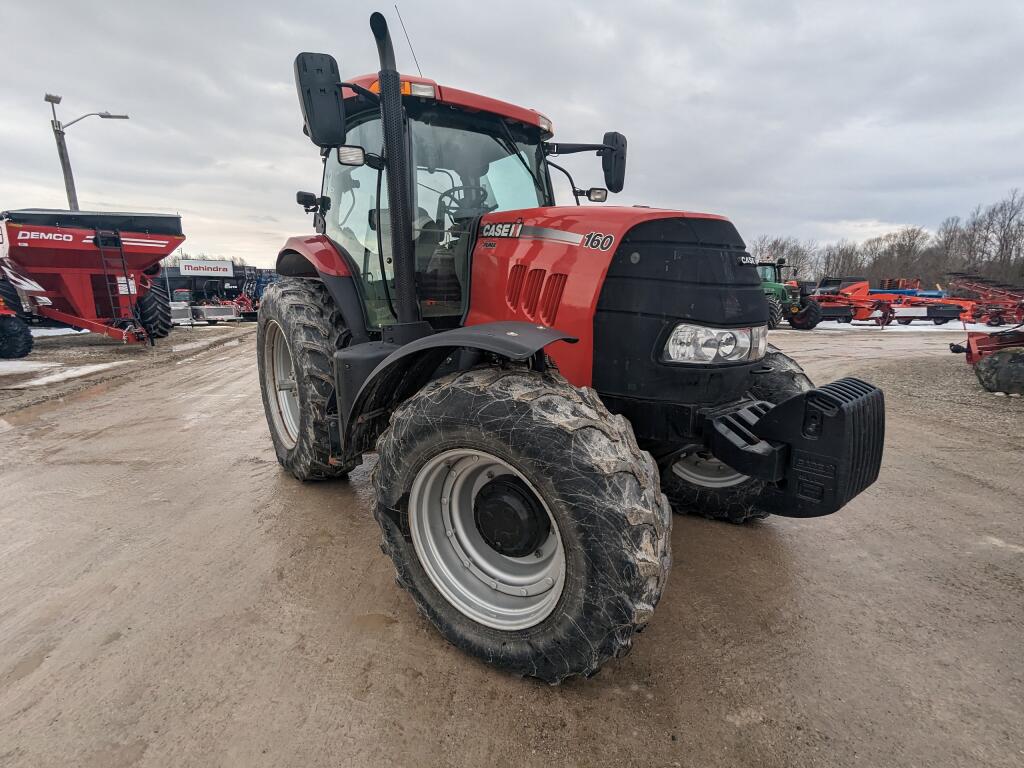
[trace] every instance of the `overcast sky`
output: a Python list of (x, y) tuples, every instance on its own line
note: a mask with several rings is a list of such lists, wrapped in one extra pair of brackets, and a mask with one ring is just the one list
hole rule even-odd
[[(1024, 4), (1018, 2), (764, 2), (580, 1), (495, 3), (465, 0), (402, 0), (400, 6), (426, 77), (540, 110), (551, 118), (560, 141), (598, 141), (605, 130), (619, 130), (630, 140), (626, 190), (613, 201), (721, 213), (732, 218), (749, 242), (758, 234), (788, 234), (821, 240), (862, 239), (906, 223), (934, 229), (943, 218), (995, 200), (1024, 180)], [(68, 129), (68, 141), (82, 209), (180, 212), (190, 251), (235, 256), (269, 267), (285, 237), (310, 231), (311, 224), (294, 202), (296, 189), (318, 190), (321, 168), (316, 150), (303, 135), (292, 77), (293, 56), (302, 50), (331, 52), (347, 75), (378, 69), (367, 17), (375, 8), (387, 12), (402, 71), (415, 70), (391, 4), (358, 2), (195, 2), (4, 0), (0, 4), (0, 208), (67, 207), (44, 92), (62, 94), (59, 116), (66, 121), (90, 111), (129, 112), (130, 122), (90, 118)], [(597, 157), (570, 158), (580, 185), (602, 184)]]

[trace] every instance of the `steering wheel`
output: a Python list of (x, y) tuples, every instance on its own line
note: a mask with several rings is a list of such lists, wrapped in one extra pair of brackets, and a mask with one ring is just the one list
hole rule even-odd
[(483, 212), (489, 212), (496, 209), (496, 205), (488, 206), (485, 201), (489, 193), (484, 187), (476, 185), (463, 185), (453, 187), (438, 196), (438, 220), (442, 221), (445, 214), (454, 219), (463, 218)]

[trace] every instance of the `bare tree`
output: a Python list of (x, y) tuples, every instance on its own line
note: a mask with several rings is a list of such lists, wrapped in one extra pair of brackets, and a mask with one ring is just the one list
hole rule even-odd
[(760, 236), (752, 242), (751, 251), (760, 260), (775, 260), (782, 256), (791, 264), (801, 267), (802, 276), (865, 276), (875, 283), (886, 278), (918, 278), (927, 286), (944, 284), (948, 273), (953, 271), (974, 272), (1004, 282), (1024, 284), (1024, 194), (1014, 188), (1005, 198), (987, 207), (977, 206), (963, 219), (955, 215), (944, 220), (934, 236), (918, 226), (908, 226), (858, 244), (845, 240), (819, 247), (813, 243), (800, 243), (796, 238)]

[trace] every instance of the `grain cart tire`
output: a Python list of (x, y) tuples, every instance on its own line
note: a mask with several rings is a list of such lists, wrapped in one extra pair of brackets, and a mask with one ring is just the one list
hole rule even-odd
[(173, 326), (171, 316), (170, 300), (165, 286), (158, 282), (152, 281), (146, 293), (139, 297), (137, 304), (140, 322), (150, 337), (154, 339), (166, 338), (170, 333)]
[(0, 278), (0, 298), (8, 309), (14, 312), (20, 318), (27, 320), (30, 316), (24, 309), (20, 295), (14, 285), (4, 278)]
[(397, 583), (409, 592), (421, 613), (456, 647), (506, 671), (556, 684), (569, 676), (594, 674), (608, 659), (624, 655), (651, 617), (664, 588), (670, 566), (671, 510), (658, 485), (657, 468), (649, 454), (640, 450), (627, 420), (610, 414), (592, 390), (574, 388), (555, 371), (540, 373), (521, 368), (482, 368), (437, 379), (399, 407), (377, 445), (379, 459), (373, 474), (378, 500), (375, 516), (382, 528), (382, 550), (394, 561)]
[(16, 359), (26, 357), (33, 348), (34, 340), (29, 326), (17, 316), (5, 315), (0, 317), (0, 359)]
[(807, 299), (806, 302), (799, 312), (788, 317), (788, 322), (793, 329), (802, 330), (811, 330), (817, 326), (822, 320), (822, 310), (819, 304), (814, 299)]
[[(744, 475), (706, 453), (696, 452), (679, 456), (662, 468), (661, 485), (672, 505), (674, 511), (680, 514), (692, 514), (739, 524), (752, 519), (765, 518), (768, 513), (757, 506), (757, 501), (765, 486), (764, 482)], [(748, 392), (750, 397), (777, 404), (796, 394), (813, 388), (812, 382), (796, 362), (770, 344), (763, 364), (771, 371), (754, 375), (754, 384)]]
[(769, 311), (768, 324), (768, 329), (776, 329), (782, 322), (784, 314), (782, 305), (779, 299), (775, 296), (769, 295), (767, 299)]
[(257, 333), (257, 357), (262, 397), (269, 428), (279, 463), (301, 481), (345, 477), (355, 464), (339, 465), (331, 463), (330, 423), (336, 416), (329, 413), (329, 406), (334, 388), (333, 353), (347, 344), (350, 337), (337, 308), (322, 282), (308, 279), (283, 279), (268, 287), (259, 311)]

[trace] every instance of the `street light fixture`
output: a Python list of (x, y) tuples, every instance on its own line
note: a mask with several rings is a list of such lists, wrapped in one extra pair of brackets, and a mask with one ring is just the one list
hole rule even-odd
[(108, 111), (86, 113), (63, 125), (57, 118), (54, 106), (61, 103), (62, 97), (58, 95), (44, 94), (44, 101), (50, 104), (53, 117), (51, 124), (54, 133), (63, 174), (70, 210), (75, 211), (80, 210), (65, 139), (65, 130), (75, 123), (90, 116), (96, 116), (102, 119), (129, 119), (128, 114), (113, 114)]

